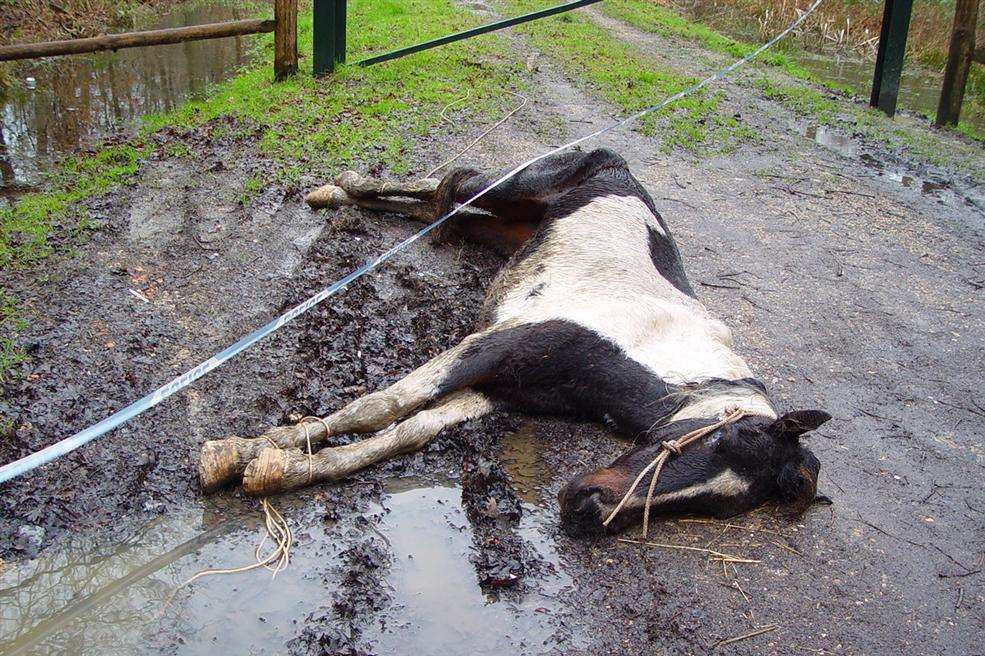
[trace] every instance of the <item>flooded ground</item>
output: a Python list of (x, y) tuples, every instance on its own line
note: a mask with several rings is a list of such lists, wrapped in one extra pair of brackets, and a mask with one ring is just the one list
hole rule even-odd
[[(34, 184), (54, 160), (82, 149), (101, 139), (133, 126), (137, 118), (148, 114), (172, 110), (190, 97), (203, 94), (209, 86), (230, 76), (246, 61), (250, 52), (251, 37), (247, 36), (121, 50), (114, 53), (98, 53), (24, 62), (17, 68), (20, 84), (0, 98), (0, 175), (2, 186), (17, 187)], [(196, 2), (171, 8), (165, 15), (145, 16), (134, 29), (150, 29), (191, 25), (250, 17), (236, 3)]]
[(861, 140), (836, 128), (798, 121), (792, 123), (792, 128), (821, 146), (862, 165), (859, 175), (876, 177), (897, 185), (909, 191), (914, 191), (949, 206), (967, 206), (985, 213), (985, 191), (980, 186), (968, 184), (937, 173), (917, 169), (904, 163), (894, 162), (876, 152)]
[[(794, 41), (780, 46), (802, 66), (824, 81), (848, 87), (868, 99), (874, 71), (875, 53), (867, 57), (833, 47), (816, 52), (797, 48)], [(730, 37), (758, 43), (762, 40), (760, 26), (754, 21), (744, 18), (737, 12), (725, 10), (714, 0), (674, 0), (673, 7), (693, 21), (705, 24)], [(942, 81), (942, 74), (907, 63), (902, 74), (898, 99), (898, 107), (929, 116), (936, 115)], [(963, 112), (961, 119), (985, 133), (985, 115)]]

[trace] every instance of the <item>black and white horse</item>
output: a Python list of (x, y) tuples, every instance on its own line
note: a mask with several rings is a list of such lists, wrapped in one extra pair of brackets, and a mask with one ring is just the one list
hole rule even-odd
[[(651, 512), (731, 516), (773, 499), (803, 510), (815, 499), (819, 461), (798, 439), (831, 417), (815, 409), (779, 415), (765, 388), (733, 348), (731, 331), (698, 301), (686, 275), (676, 243), (650, 197), (617, 154), (607, 150), (567, 152), (541, 160), (473, 203), (484, 212), (454, 218), (449, 230), (513, 255), (489, 287), (476, 332), (388, 388), (364, 396), (321, 421), (274, 429), (256, 440), (234, 438), (206, 443), (202, 452), (201, 479), (206, 490), (242, 476), (246, 492), (264, 494), (345, 476), (379, 460), (422, 447), (444, 428), (501, 408), (525, 413), (603, 422), (613, 430), (634, 439), (635, 446), (608, 466), (576, 477), (559, 494), (563, 525), (572, 535), (585, 535), (622, 528), (640, 518), (648, 486), (639, 486), (612, 524), (602, 524), (666, 441), (719, 422), (735, 408), (743, 413), (668, 460), (652, 496)], [(449, 174), (438, 185), (383, 183), (348, 173), (341, 176), (332, 201), (421, 216), (426, 203), (439, 215), (483, 189), (499, 175), (459, 169)], [(338, 433), (381, 431), (369, 439), (309, 454), (306, 446)], [(426, 202), (388, 200), (392, 196), (410, 196)]]

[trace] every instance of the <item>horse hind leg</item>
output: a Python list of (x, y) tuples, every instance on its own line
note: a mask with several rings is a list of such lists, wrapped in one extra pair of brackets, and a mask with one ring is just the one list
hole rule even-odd
[[(328, 208), (335, 209), (348, 206), (361, 208), (379, 212), (400, 214), (412, 220), (428, 223), (437, 218), (433, 203), (434, 195), (439, 183), (436, 179), (429, 179), (405, 182), (381, 180), (362, 176), (352, 171), (345, 171), (338, 177), (335, 184), (325, 185), (309, 193), (306, 197), (306, 202), (314, 209)], [(466, 208), (460, 211), (460, 215), (470, 218), (490, 218), (487, 214)]]

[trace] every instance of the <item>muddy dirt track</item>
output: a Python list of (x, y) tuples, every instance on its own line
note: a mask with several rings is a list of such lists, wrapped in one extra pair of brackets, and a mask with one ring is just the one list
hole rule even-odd
[[(599, 427), (500, 415), (450, 430), (421, 452), (369, 469), (345, 484), (319, 487), (274, 500), (299, 535), (291, 567), (272, 582), (263, 571), (199, 580), (161, 610), (174, 585), (205, 567), (232, 567), (251, 562), (258, 539), (258, 504), (234, 491), (203, 499), (196, 484), (197, 452), (204, 439), (251, 434), (307, 414), (326, 414), (359, 395), (390, 383), (470, 332), (484, 288), (502, 261), (470, 245), (417, 243), (386, 266), (168, 402), (67, 458), (4, 487), (0, 500), (0, 651), (7, 653), (200, 653), (407, 654), (966, 654), (983, 653), (983, 424), (985, 225), (982, 190), (844, 135), (816, 128), (738, 82), (725, 85), (730, 110), (763, 137), (726, 156), (702, 158), (661, 151), (659, 140), (631, 132), (615, 134), (603, 144), (623, 154), (675, 232), (692, 282), (704, 302), (733, 328), (739, 349), (784, 408), (824, 408), (836, 418), (810, 438), (822, 465), (820, 490), (835, 501), (792, 521), (768, 507), (726, 523), (697, 518), (663, 523), (650, 535), (654, 542), (712, 549), (756, 562), (724, 565), (703, 553), (633, 545), (615, 540), (573, 541), (559, 532), (555, 493), (575, 473), (607, 463), (627, 445)], [(213, 135), (214, 123), (181, 138), (198, 156), (147, 161), (137, 182), (92, 204), (91, 214), (104, 225), (76, 254), (31, 271), (4, 274), (4, 284), (29, 303), (26, 379), (5, 390), (0, 410), (14, 425), (0, 446), (5, 462), (82, 428), (195, 364), (415, 230), (409, 221), (348, 210), (318, 215), (302, 205), (302, 192), (321, 181), (304, 179), (297, 189), (269, 188), (246, 207), (238, 202), (245, 181), (264, 166), (249, 140)], [(582, 92), (543, 56), (528, 63), (535, 93), (523, 113), (463, 158), (463, 164), (500, 168), (605, 123), (617, 112)], [(607, 29), (695, 74), (720, 60), (591, 13)], [(441, 161), (481, 130), (465, 125), (453, 140), (438, 134), (418, 149), (420, 172)]]

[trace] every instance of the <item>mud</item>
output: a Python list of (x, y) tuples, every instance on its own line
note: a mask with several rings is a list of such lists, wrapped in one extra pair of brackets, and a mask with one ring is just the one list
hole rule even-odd
[[(417, 243), (384, 267), (150, 413), (50, 466), (5, 486), (1, 496), (0, 651), (7, 653), (212, 653), (218, 644), (232, 653), (690, 654), (711, 652), (718, 642), (764, 628), (768, 632), (718, 648), (716, 653), (777, 654), (976, 653), (983, 623), (982, 369), (985, 217), (972, 201), (982, 193), (954, 174), (899, 160), (868, 143), (847, 154), (818, 143), (790, 113), (741, 85), (726, 84), (727, 109), (764, 135), (728, 155), (701, 159), (685, 153), (663, 154), (658, 139), (621, 131), (604, 144), (624, 154), (676, 233), (692, 281), (704, 302), (734, 329), (738, 348), (784, 408), (821, 407), (836, 417), (811, 440), (822, 465), (820, 487), (835, 503), (791, 520), (765, 508), (726, 523), (696, 518), (663, 522), (649, 536), (654, 543), (712, 549), (756, 561), (724, 566), (704, 553), (565, 537), (558, 526), (555, 494), (575, 474), (607, 463), (627, 445), (598, 426), (498, 415), (448, 431), (420, 452), (382, 464), (345, 481), (274, 499), (300, 536), (292, 565), (272, 582), (266, 572), (206, 578), (180, 591), (161, 619), (152, 619), (173, 587), (201, 568), (250, 563), (259, 538), (257, 506), (234, 490), (203, 500), (195, 485), (198, 446), (207, 439), (259, 431), (305, 414), (321, 414), (393, 381), (468, 334), (499, 257), (467, 245)], [(300, 194), (322, 180), (302, 179), (297, 188), (270, 188), (247, 205), (240, 202), (243, 183), (264, 164), (248, 137), (213, 124), (187, 135), (158, 135), (191, 146), (195, 160), (162, 155), (145, 162), (138, 182), (90, 204), (103, 228), (39, 270), (2, 273), (4, 285), (26, 303), (30, 359), (0, 402), (9, 426), (0, 442), (0, 458), (9, 461), (88, 425), (221, 349), (250, 329), (356, 267), (417, 227), (403, 219), (344, 211), (317, 215), (304, 208)], [(536, 93), (523, 119), (510, 122), (463, 158), (462, 164), (498, 168), (605, 122), (616, 113), (559, 74), (550, 59), (535, 55), (528, 70)], [(704, 56), (608, 21), (606, 27), (686, 71), (698, 71)], [(454, 136), (432, 135), (418, 150), (420, 172), (468, 142), (482, 127), (465, 123)], [(859, 162), (863, 154), (912, 179), (946, 181), (955, 194), (927, 193)], [(511, 36), (525, 58), (530, 45)]]

